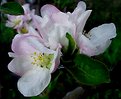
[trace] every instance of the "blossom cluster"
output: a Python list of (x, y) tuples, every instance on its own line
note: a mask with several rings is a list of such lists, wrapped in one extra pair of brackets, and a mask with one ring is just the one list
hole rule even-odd
[(92, 11), (93, 10), (86, 10), (86, 4), (82, 1), (80, 1), (77, 6), (72, 13), (70, 12), (62, 12), (54, 6), (49, 4), (44, 5), (41, 9), (40, 12), (41, 12), (41, 16), (39, 16), (35, 14), (35, 10), (30, 10), (29, 5), (30, 4), (26, 4), (22, 6), (24, 10), (24, 15), (15, 16), (11, 15), (7, 15), (8, 19), (6, 23), (6, 26), (11, 27), (17, 30), (18, 34), (17, 33), (13, 39), (11, 48), (13, 52), (9, 52), (9, 56), (13, 58), (13, 59), (8, 65), (8, 69), (14, 73), (20, 76), (23, 76), (18, 80), (17, 87), (18, 85), (18, 90), (25, 96), (35, 96), (40, 94), (47, 87), (51, 80), (51, 73), (53, 73), (58, 67), (60, 63), (61, 65), (60, 60), (61, 56), (63, 56), (62, 49), (68, 47), (69, 43), (68, 38), (67, 40), (66, 34), (69, 33), (73, 38), (76, 43), (77, 46), (80, 54), (84, 54), (88, 56), (91, 56), (98, 55), (104, 52), (107, 47), (111, 44), (111, 39), (115, 37), (116, 37), (116, 29), (114, 24), (113, 23), (103, 24), (99, 26), (92, 29), (87, 33), (84, 32), (84, 27), (86, 22)]

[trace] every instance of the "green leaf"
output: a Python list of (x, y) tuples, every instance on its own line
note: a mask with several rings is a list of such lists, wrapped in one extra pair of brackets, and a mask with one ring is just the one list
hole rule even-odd
[(75, 78), (80, 82), (87, 85), (98, 85), (104, 83), (109, 83), (110, 81), (109, 76), (109, 72), (105, 65), (102, 63), (87, 56), (79, 54), (79, 55), (76, 56), (74, 60), (75, 66), (70, 70)]
[(59, 74), (55, 77), (53, 81), (52, 80), (48, 86), (47, 90), (48, 94), (50, 92), (55, 88), (58, 81), (58, 79), (62, 73), (63, 72), (59, 72)]
[(0, 37), (0, 42), (5, 43), (10, 43), (15, 35), (16, 33), (13, 29), (5, 26), (5, 23), (2, 23), (1, 21), (0, 26), (0, 32), (1, 30)]
[(19, 3), (15, 2), (10, 2), (6, 3), (2, 4), (4, 5), (0, 5), (0, 12), (1, 12), (5, 14), (17, 15), (21, 15), (24, 14), (24, 11), (22, 7)]
[(69, 43), (67, 49), (67, 53), (71, 54), (69, 55), (73, 54), (76, 48), (76, 43), (73, 37), (68, 33), (66, 33), (66, 38), (68, 39)]

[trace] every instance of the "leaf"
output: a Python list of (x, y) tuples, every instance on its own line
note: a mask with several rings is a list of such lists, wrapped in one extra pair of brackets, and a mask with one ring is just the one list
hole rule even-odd
[(69, 55), (73, 54), (76, 48), (76, 43), (72, 36), (68, 33), (66, 33), (66, 38), (68, 39), (69, 43), (67, 49), (67, 53), (71, 54)]
[(5, 26), (5, 23), (2, 23), (1, 21), (0, 26), (0, 32), (1, 30), (0, 37), (0, 42), (5, 43), (9, 43), (13, 40), (12, 39), (16, 33), (13, 29)]
[(24, 11), (22, 7), (19, 3), (15, 2), (10, 2), (6, 3), (2, 4), (4, 5), (0, 5), (0, 12), (1, 12), (5, 14), (17, 15), (21, 15), (24, 14)]
[(59, 74), (55, 77), (53, 81), (52, 80), (48, 86), (47, 91), (48, 93), (52, 91), (56, 86), (58, 79), (62, 73), (63, 72), (59, 72)]
[(110, 81), (109, 76), (109, 72), (105, 65), (102, 63), (87, 56), (79, 54), (79, 55), (76, 56), (74, 60), (75, 65), (73, 69), (72, 67), (71, 73), (72, 71), (73, 76), (80, 82), (87, 85), (98, 85), (104, 83), (109, 83)]

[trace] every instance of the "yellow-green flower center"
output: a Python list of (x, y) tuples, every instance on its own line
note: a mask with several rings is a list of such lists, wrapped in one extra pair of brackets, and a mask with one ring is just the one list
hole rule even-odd
[(20, 32), (24, 34), (29, 32), (28, 31), (25, 27), (24, 28), (23, 26), (20, 30)]
[(21, 21), (22, 20), (15, 20), (14, 23), (16, 27), (17, 24), (18, 26)]
[(52, 61), (54, 57), (54, 54), (38, 53), (34, 52), (32, 56), (30, 57), (34, 60), (30, 63), (33, 65), (40, 66), (40, 67), (50, 69), (51, 65), (52, 65)]

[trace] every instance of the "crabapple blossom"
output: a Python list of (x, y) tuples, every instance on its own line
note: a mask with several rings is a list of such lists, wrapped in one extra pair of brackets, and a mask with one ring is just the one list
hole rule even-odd
[(29, 5), (30, 4), (26, 4), (22, 6), (24, 10), (24, 15), (20, 15), (16, 16), (12, 15), (7, 15), (8, 19), (6, 23), (7, 28), (8, 27), (11, 27), (15, 29), (18, 29), (16, 30), (20, 33), (24, 33), (28, 31), (25, 24), (26, 24), (30, 23), (32, 19), (32, 15), (36, 14), (35, 13), (35, 10), (30, 10)]
[(11, 51), (8, 55), (14, 59), (8, 64), (8, 69), (14, 73), (20, 76), (23, 76), (18, 80), (17, 87), (18, 85), (18, 90), (25, 96), (29, 97), (30, 96), (35, 96), (40, 94), (48, 85), (51, 79), (51, 73), (55, 71), (56, 70), (58, 65), (59, 65), (60, 58), (59, 51), (59, 46), (57, 50), (54, 50), (56, 51), (47, 48), (43, 45), (38, 37), (29, 35), (25, 35), (17, 34), (13, 40), (12, 45), (13, 54)]
[(54, 6), (49, 4), (45, 5), (41, 8), (41, 13), (42, 17), (37, 16), (37, 15), (33, 17), (33, 23), (36, 28), (37, 28), (43, 39), (47, 40), (49, 45), (51, 49), (56, 49), (59, 42), (62, 46), (67, 47), (68, 45), (68, 41), (66, 37), (66, 34), (67, 32), (71, 34), (75, 40), (77, 44), (81, 54), (85, 54), (89, 56), (92, 56), (100, 54), (104, 52), (106, 48), (110, 45), (111, 41), (112, 38), (116, 37), (116, 29), (114, 24), (113, 23), (105, 24), (101, 25), (90, 30), (88, 34), (85, 35), (83, 31), (86, 22), (91, 13), (91, 10), (86, 10), (86, 4), (82, 1), (80, 1), (75, 9), (72, 13), (70, 12), (65, 13), (60, 11)]

